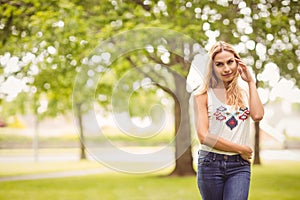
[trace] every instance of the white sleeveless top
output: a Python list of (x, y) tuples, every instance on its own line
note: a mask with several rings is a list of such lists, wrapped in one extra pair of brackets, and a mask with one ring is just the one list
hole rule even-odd
[[(250, 145), (250, 112), (248, 104), (248, 97), (247, 91), (243, 90), (243, 96), (245, 108), (239, 108), (236, 110), (233, 106), (225, 104), (218, 99), (214, 93), (213, 89), (210, 88), (207, 92), (208, 100), (208, 107), (209, 129), (209, 133), (212, 134), (218, 135), (218, 136), (237, 144), (244, 145)], [(238, 153), (230, 152), (220, 151), (206, 145), (202, 144), (201, 147), (202, 150), (212, 152), (223, 154), (233, 155)]]

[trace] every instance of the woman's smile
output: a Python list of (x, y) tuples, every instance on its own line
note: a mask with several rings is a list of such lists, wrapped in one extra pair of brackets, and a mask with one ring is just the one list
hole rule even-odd
[(224, 51), (215, 55), (214, 62), (214, 70), (219, 79), (226, 82), (230, 82), (235, 76), (237, 72), (237, 67), (238, 65), (232, 52)]
[(224, 74), (221, 76), (228, 77), (232, 75), (232, 71), (231, 73)]

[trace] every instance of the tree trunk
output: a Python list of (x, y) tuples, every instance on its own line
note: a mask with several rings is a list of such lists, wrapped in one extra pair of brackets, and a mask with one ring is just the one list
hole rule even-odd
[(191, 146), (191, 128), (190, 124), (189, 105), (189, 100), (190, 94), (186, 90), (186, 80), (178, 75), (175, 75), (176, 95), (177, 99), (174, 99), (175, 103), (175, 141), (176, 145), (175, 150), (175, 167), (174, 171), (169, 175), (174, 176), (184, 176), (195, 175), (196, 173), (193, 167), (193, 160)]
[(76, 105), (77, 109), (77, 120), (79, 128), (80, 140), (80, 159), (82, 160), (86, 159), (85, 147), (84, 142), (83, 125), (82, 118), (82, 114), (81, 105), (80, 103)]
[[(254, 159), (253, 164), (258, 165), (262, 164), (261, 163), (260, 158), (260, 122), (258, 121), (259, 122), (255, 122), (255, 132), (254, 149)], [(257, 89), (259, 84), (259, 83), (257, 80), (256, 85)]]
[(259, 122), (255, 122), (255, 134), (254, 149), (254, 160), (253, 164), (259, 165), (261, 164), (260, 157), (260, 133)]

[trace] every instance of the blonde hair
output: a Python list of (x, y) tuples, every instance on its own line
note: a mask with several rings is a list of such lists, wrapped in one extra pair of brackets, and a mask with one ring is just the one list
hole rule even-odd
[[(209, 52), (209, 58), (207, 66), (207, 72), (203, 87), (202, 88), (200, 93), (202, 94), (206, 92), (210, 88), (208, 87), (214, 88), (216, 87), (220, 80), (215, 73), (214, 69), (213, 68), (214, 63), (213, 62), (216, 55), (221, 52), (226, 51), (231, 52), (234, 56), (236, 58), (240, 59), (240, 57), (238, 54), (231, 45), (223, 41), (220, 41), (215, 44), (212, 47)], [(225, 87), (226, 91), (226, 104), (235, 106), (236, 110), (239, 107), (243, 108), (245, 107), (242, 94), (242, 90), (238, 84), (238, 80), (239, 74), (237, 71), (236, 75), (233, 80), (229, 83), (227, 87)]]

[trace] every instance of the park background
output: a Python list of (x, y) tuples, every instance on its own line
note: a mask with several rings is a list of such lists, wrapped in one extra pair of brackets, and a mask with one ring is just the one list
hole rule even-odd
[[(252, 123), (252, 141), (255, 152), (250, 199), (297, 199), (300, 195), (299, 169), (300, 165), (300, 129), (298, 124), (300, 117), (300, 38), (299, 33), (300, 21), (299, 2), (294, 0), (276, 1), (266, 0), (244, 1), (240, 0), (192, 1), (143, 1), (139, 0), (127, 1), (110, 0), (106, 1), (89, 0), (79, 1), (38, 1), (32, 0), (16, 1), (2, 0), (0, 4), (0, 65), (0, 107), (1, 111), (0, 148), (0, 199), (200, 199), (196, 184), (195, 172), (199, 145), (195, 134), (190, 103), (191, 92), (186, 80), (191, 67), (203, 64), (197, 58), (216, 41), (223, 40), (235, 46), (256, 77), (260, 95), (265, 107), (265, 118), (259, 123)], [(106, 148), (107, 142), (131, 155), (144, 155), (145, 159), (132, 160)], [(162, 149), (167, 149), (161, 156), (146, 158)], [(92, 150), (97, 147), (103, 147), (100, 152)], [(90, 103), (91, 94), (93, 105)]]

